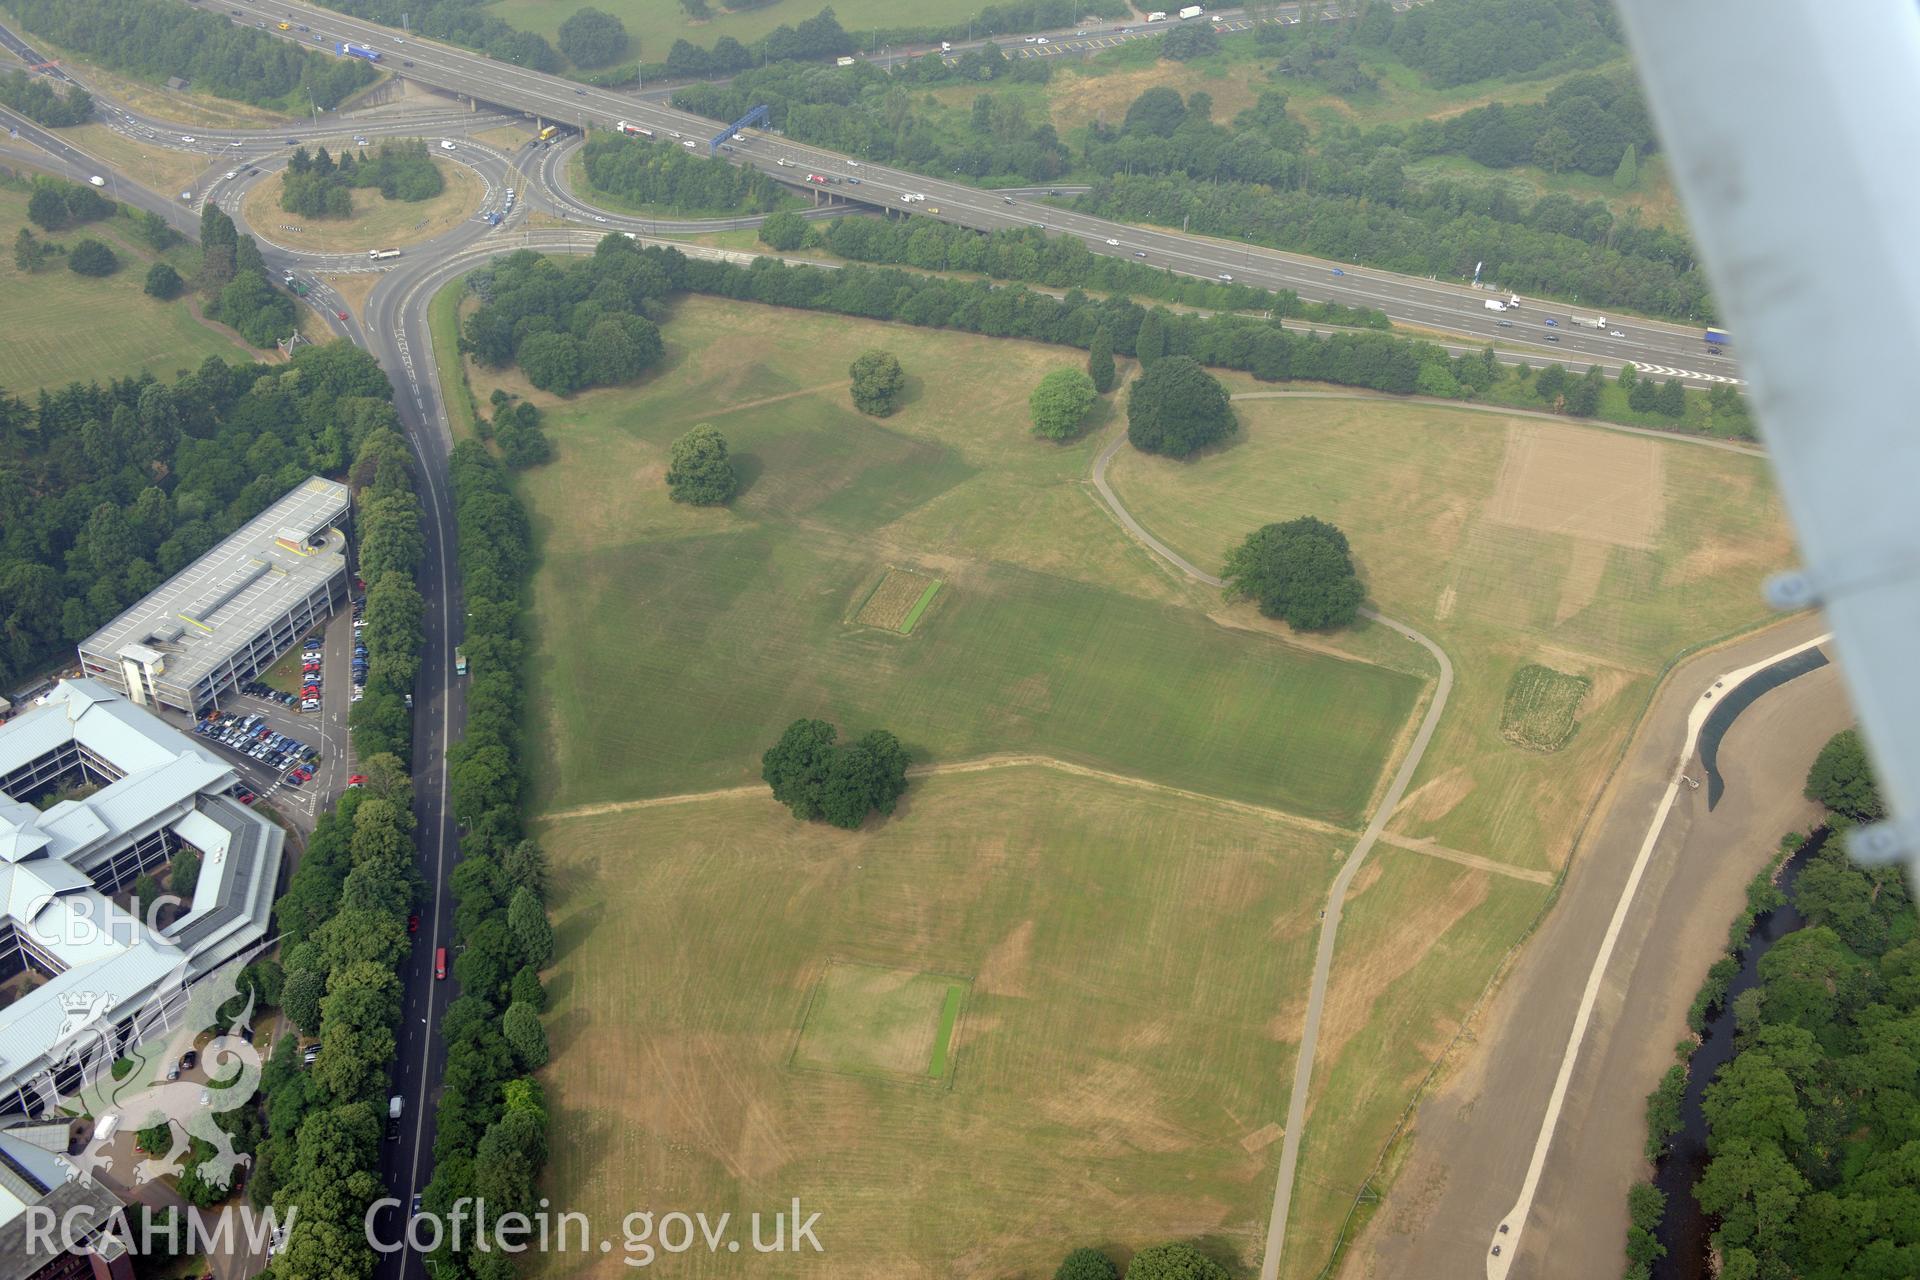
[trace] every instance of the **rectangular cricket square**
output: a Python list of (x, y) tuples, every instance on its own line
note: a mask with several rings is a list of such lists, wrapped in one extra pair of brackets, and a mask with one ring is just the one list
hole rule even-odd
[(889, 568), (885, 576), (860, 608), (855, 618), (856, 623), (878, 627), (906, 634), (910, 633), (942, 585), (941, 580), (909, 570)]
[(793, 1057), (795, 1066), (861, 1074), (877, 1074), (917, 1080), (936, 1080), (945, 1076), (950, 1062), (948, 1047), (969, 980), (943, 975), (839, 961), (831, 962), (815, 989)]

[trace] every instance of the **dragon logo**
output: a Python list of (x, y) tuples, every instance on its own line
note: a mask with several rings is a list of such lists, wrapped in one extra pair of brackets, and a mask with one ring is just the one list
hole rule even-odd
[[(93, 992), (75, 993), (63, 998), (64, 1021), (49, 1066), (33, 1084), (47, 1114), (66, 1108), (87, 1111), (102, 1121), (109, 1113), (120, 1116), (119, 1133), (149, 1130), (165, 1125), (171, 1135), (167, 1151), (137, 1161), (131, 1181), (137, 1184), (180, 1172), (196, 1138), (213, 1152), (198, 1164), (197, 1176), (217, 1191), (232, 1187), (238, 1167), (251, 1159), (234, 1149), (232, 1136), (218, 1124), (218, 1115), (244, 1105), (256, 1094), (261, 1074), (260, 1054), (242, 1035), (254, 1011), (253, 991), (223, 1030), (218, 1029), (219, 1011), (238, 995), (236, 959), (190, 986), (184, 981), (184, 962), (168, 980), (157, 985), (133, 1020), (135, 1041), (143, 1029), (216, 1029), (217, 1034), (198, 1050), (207, 1081), (153, 1079), (169, 1059), (127, 1051), (135, 1067), (116, 1080), (111, 1069), (119, 1055), (120, 1034), (110, 1019), (114, 997)], [(70, 1180), (92, 1181), (96, 1173), (114, 1170), (116, 1134), (101, 1137), (98, 1125), (80, 1152), (64, 1157)], [(82, 1081), (79, 1097), (67, 1097), (60, 1088), (61, 1079)]]

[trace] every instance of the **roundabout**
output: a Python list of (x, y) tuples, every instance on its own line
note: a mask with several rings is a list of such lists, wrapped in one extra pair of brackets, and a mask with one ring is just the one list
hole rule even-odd
[(351, 190), (352, 216), (345, 218), (314, 218), (286, 212), (280, 204), (286, 173), (284, 162), (246, 187), (240, 201), (240, 220), (260, 239), (290, 253), (329, 255), (361, 252), (376, 248), (404, 248), (432, 240), (477, 214), (491, 193), (492, 183), (472, 167), (437, 157), (433, 161), (444, 185), (440, 194), (418, 202), (390, 200), (371, 187)]

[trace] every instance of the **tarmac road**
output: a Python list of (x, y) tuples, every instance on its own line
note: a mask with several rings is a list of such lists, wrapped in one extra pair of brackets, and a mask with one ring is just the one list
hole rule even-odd
[[(1727, 793), (1709, 814), (1703, 790), (1681, 789), (1638, 887), (1585, 1033), (1517, 1253), (1495, 1260), (1488, 1249), (1520, 1191), (1575, 1018), (1581, 991), (1679, 754), (1689, 713), (1717, 676), (1823, 634), (1824, 619), (1808, 613), (1683, 662), (1665, 680), (1574, 855), (1558, 898), (1486, 1009), (1475, 1015), (1455, 1061), (1414, 1114), (1411, 1155), (1341, 1269), (1343, 1278), (1505, 1274), (1515, 1280), (1615, 1280), (1624, 1265), (1625, 1192), (1643, 1175), (1644, 1102), (1686, 1033), (1684, 1012), (1724, 941), (1749, 879), (1773, 855), (1784, 832), (1809, 826), (1813, 807), (1800, 796), (1800, 779), (1826, 737), (1852, 721), (1835, 666), (1826, 666), (1764, 694), (1735, 721), (1720, 750)], [(1697, 752), (1687, 770), (1699, 777)]]

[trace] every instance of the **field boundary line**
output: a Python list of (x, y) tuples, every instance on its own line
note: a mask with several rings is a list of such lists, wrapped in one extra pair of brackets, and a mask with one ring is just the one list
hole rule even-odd
[(762, 407), (805, 396), (825, 393), (846, 385), (842, 380), (812, 387), (802, 388), (772, 396), (715, 409), (701, 414), (703, 418), (719, 417)]
[(1395, 848), (1455, 863), (1462, 866), (1550, 887), (1556, 882), (1554, 874), (1545, 870), (1524, 868), (1479, 855), (1453, 849), (1423, 838), (1411, 837), (1389, 832), (1380, 836), (1382, 842)]
[[(1333, 837), (1350, 838), (1357, 834), (1354, 829), (1251, 802), (1201, 792), (1038, 754), (998, 754), (961, 761), (915, 765), (906, 770), (910, 778), (949, 777), (1021, 767), (1037, 767), (1135, 789), (1190, 800)], [(582, 805), (537, 815), (533, 822), (550, 823), (655, 808), (697, 804), (768, 795), (764, 784)], [(1503, 864), (1449, 849), (1433, 855), (1496, 871)], [(1428, 853), (1437, 850), (1415, 845), (1410, 851)], [(1505, 868), (1509, 874), (1529, 875), (1523, 869)]]

